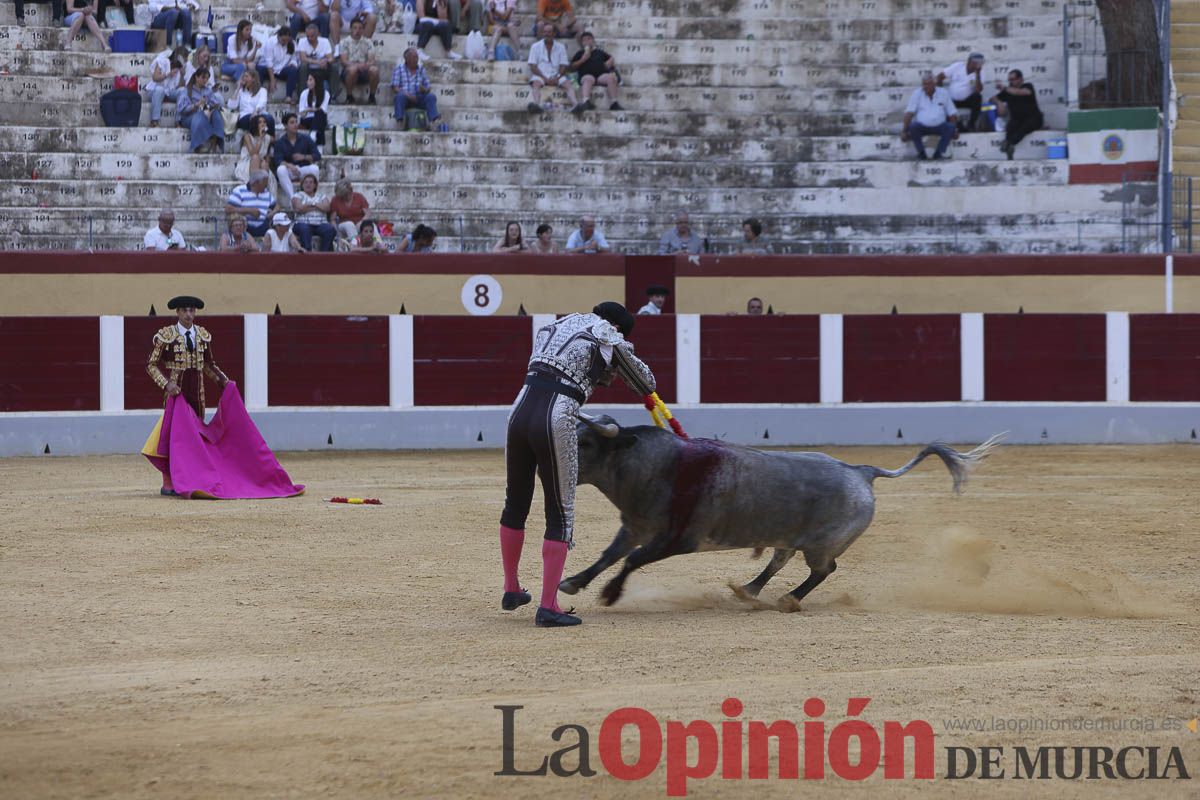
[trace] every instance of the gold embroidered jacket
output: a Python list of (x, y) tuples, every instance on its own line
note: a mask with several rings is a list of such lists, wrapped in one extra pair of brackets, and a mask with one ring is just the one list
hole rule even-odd
[[(179, 334), (177, 326), (171, 325), (158, 330), (152, 340), (153, 348), (147, 362), (147, 372), (158, 387), (164, 390), (164, 402), (166, 398), (165, 389), (169, 382), (174, 381), (202, 420), (205, 412), (205, 397), (204, 382), (200, 375), (206, 375), (219, 385), (227, 379), (213, 358), (210, 332), (198, 325), (193, 325), (195, 349), (189, 352), (185, 337)], [(189, 375), (190, 370), (196, 371)]]

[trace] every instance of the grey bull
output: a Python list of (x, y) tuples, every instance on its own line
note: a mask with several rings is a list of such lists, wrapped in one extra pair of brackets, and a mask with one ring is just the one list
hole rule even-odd
[(965, 454), (941, 443), (931, 443), (897, 471), (866, 465), (852, 465), (817, 452), (767, 452), (713, 440), (685, 440), (654, 426), (619, 427), (611, 417), (579, 414), (579, 483), (595, 485), (621, 512), (621, 528), (596, 563), (561, 582), (558, 590), (575, 595), (612, 564), (625, 558), (621, 571), (601, 591), (602, 603), (610, 606), (620, 598), (626, 579), (635, 569), (672, 556), (697, 552), (747, 548), (774, 548), (774, 554), (759, 576), (734, 591), (743, 597), (756, 597), (769, 580), (799, 551), (812, 571), (802, 584), (779, 600), (781, 610), (796, 610), (801, 600), (837, 568), (836, 560), (872, 522), (875, 505), (873, 480), (903, 476), (928, 456), (937, 455), (951, 472), (954, 491), (959, 493), (971, 470), (997, 446), (1003, 435), (995, 436)]

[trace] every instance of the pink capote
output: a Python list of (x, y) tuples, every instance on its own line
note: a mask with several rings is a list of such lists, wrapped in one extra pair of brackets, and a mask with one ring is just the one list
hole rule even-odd
[(235, 383), (229, 382), (224, 388), (216, 413), (209, 424), (204, 424), (180, 394), (167, 400), (162, 421), (156, 459), (148, 456), (153, 464), (161, 470), (166, 462), (175, 491), (181, 496), (190, 498), (249, 499), (297, 496), (303, 493), (304, 485), (295, 485), (277, 460), (248, 414)]

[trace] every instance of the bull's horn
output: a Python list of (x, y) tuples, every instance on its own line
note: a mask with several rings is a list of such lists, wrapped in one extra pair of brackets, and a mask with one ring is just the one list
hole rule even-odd
[(602, 435), (607, 438), (614, 438), (618, 436), (619, 432), (619, 426), (614, 423), (602, 423), (595, 418), (579, 410), (575, 415), (582, 421)]

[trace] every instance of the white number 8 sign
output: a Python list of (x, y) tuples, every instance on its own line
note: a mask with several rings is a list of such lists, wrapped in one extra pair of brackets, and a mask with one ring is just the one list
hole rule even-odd
[(502, 288), (497, 280), (489, 275), (476, 275), (467, 279), (461, 291), (461, 303), (469, 314), (485, 316), (495, 314), (502, 304), (503, 296)]

